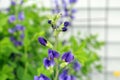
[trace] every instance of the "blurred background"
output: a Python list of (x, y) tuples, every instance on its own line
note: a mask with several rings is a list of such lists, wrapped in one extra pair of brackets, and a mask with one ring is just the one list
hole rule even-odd
[[(86, 36), (90, 34), (98, 34), (98, 40), (104, 41), (105, 43), (105, 45), (98, 51), (98, 55), (100, 56), (102, 62), (103, 68), (103, 69), (102, 73), (98, 73), (95, 71), (94, 71), (91, 73), (90, 74), (91, 80), (120, 80), (120, 0), (77, 0), (77, 4), (76, 2), (75, 7), (77, 9), (76, 13), (73, 15), (75, 15), (75, 19), (73, 21), (73, 27), (70, 28), (73, 28), (69, 30), (67, 34), (64, 35), (64, 38), (68, 39), (70, 35), (75, 35), (73, 36), (78, 37), (77, 33), (80, 32), (81, 32), (81, 35), (84, 39), (84, 36)], [(41, 7), (41, 3), (40, 5), (41, 2), (43, 6), (50, 9), (54, 7), (53, 0), (28, 0), (26, 4), (24, 5), (28, 5), (35, 4), (39, 7)], [(10, 0), (0, 0), (0, 11), (3, 11), (10, 6)], [(51, 14), (50, 10), (46, 10), (48, 11), (44, 11), (45, 14)], [(1, 21), (0, 23), (1, 25)]]

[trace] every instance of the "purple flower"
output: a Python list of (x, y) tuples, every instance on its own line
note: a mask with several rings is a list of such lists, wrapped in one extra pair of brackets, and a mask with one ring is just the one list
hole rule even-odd
[(63, 27), (62, 30), (63, 32), (67, 31), (67, 27)]
[(15, 41), (13, 42), (15, 46), (22, 46), (23, 45), (22, 41)]
[(42, 74), (39, 76), (34, 76), (34, 80), (51, 80), (49, 78)]
[(23, 12), (20, 12), (18, 15), (18, 19), (20, 20), (24, 20), (25, 17)]
[(76, 60), (73, 64), (73, 67), (75, 71), (79, 71), (81, 67), (79, 62), (77, 61)]
[(76, 9), (72, 9), (71, 11), (72, 13), (76, 13), (77, 10)]
[(45, 67), (48, 69), (50, 68), (48, 67), (53, 67), (55, 64), (54, 60), (49, 60), (48, 58), (44, 58), (43, 62)]
[(41, 44), (41, 45), (46, 46), (47, 44), (47, 40), (42, 37), (39, 37), (38, 40)]
[(55, 9), (52, 9), (53, 13), (59, 13), (60, 11), (58, 0), (54, 0), (55, 4)]
[(50, 20), (48, 20), (48, 23), (51, 24), (53, 22)]
[(67, 52), (62, 55), (62, 60), (63, 60), (68, 63), (72, 62), (74, 59), (74, 57), (72, 53), (71, 52)]
[(61, 74), (59, 76), (59, 80), (65, 80), (65, 79), (68, 74), (68, 70), (63, 70)]
[(77, 0), (70, 0), (68, 1), (72, 4), (77, 2)]
[(70, 23), (67, 21), (64, 22), (64, 27), (62, 29), (63, 32), (67, 31), (67, 25), (68, 27)]
[(59, 8), (59, 5), (58, 0), (54, 0), (55, 4), (56, 4), (55, 7), (58, 8)]
[(69, 17), (72, 19), (76, 18), (72, 15)]
[(58, 58), (60, 56), (58, 52), (54, 50), (50, 49), (48, 51), (48, 57), (51, 59)]
[(62, 0), (62, 4), (64, 9), (67, 9), (67, 4), (65, 0)]
[(76, 80), (76, 77), (72, 75), (68, 75), (68, 70), (63, 70), (63, 71), (59, 76), (59, 80)]
[(69, 26), (69, 22), (67, 21), (65, 21), (64, 24), (65, 27)]
[(23, 42), (22, 41), (18, 41), (12, 36), (11, 35), (10, 39), (12, 43), (16, 46), (22, 46), (23, 44)]
[(11, 15), (11, 17), (10, 15), (8, 21), (11, 23), (15, 21), (16, 19), (15, 15)]
[(8, 29), (8, 32), (12, 34), (16, 31), (15, 28), (10, 28), (12, 29)]
[(25, 30), (25, 27), (21, 26), (23, 25), (17, 24), (15, 27), (16, 30), (21, 31)]
[(12, 36), (11, 35), (10, 39), (13, 43), (15, 40), (16, 39)]
[(24, 34), (23, 32), (20, 36), (21, 40), (22, 39), (24, 38)]
[(76, 77), (72, 75), (71, 76), (71, 80), (76, 80)]
[(11, 1), (11, 5), (15, 6), (16, 4), (17, 3), (13, 0)]

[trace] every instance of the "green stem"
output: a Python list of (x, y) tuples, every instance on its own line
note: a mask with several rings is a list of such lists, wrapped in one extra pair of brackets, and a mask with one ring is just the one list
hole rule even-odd
[[(56, 70), (54, 71), (56, 71), (54, 80), (58, 80), (59, 71), (58, 68), (58, 60), (56, 58)], [(57, 51), (58, 45), (58, 35), (56, 35), (55, 38), (55, 47), (54, 47)]]
[(58, 47), (58, 36), (59, 35), (55, 36), (55, 49), (59, 48)]
[(28, 57), (27, 52), (27, 47), (25, 45), (25, 54), (24, 52), (25, 56), (25, 61), (26, 59), (25, 64), (25, 69), (24, 73), (26, 76), (27, 71), (27, 67), (28, 63), (27, 58)]
[(28, 51), (27, 46), (28, 46), (27, 39), (27, 31), (25, 31), (25, 35), (24, 44), (25, 42), (24, 47), (24, 51), (25, 63), (25, 67), (24, 74), (25, 76), (27, 72), (28, 60), (27, 61), (28, 58), (27, 49)]

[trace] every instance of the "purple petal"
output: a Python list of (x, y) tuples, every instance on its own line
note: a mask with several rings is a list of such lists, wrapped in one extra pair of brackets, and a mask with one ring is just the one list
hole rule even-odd
[(34, 76), (34, 80), (39, 80), (39, 77), (38, 76)]
[(59, 76), (59, 80), (65, 80), (65, 79), (68, 74), (68, 70), (63, 70), (61, 74)]
[(39, 78), (39, 80), (51, 80), (49, 78), (42, 74), (41, 74)]
[(62, 60), (65, 60), (67, 56), (68, 53), (64, 53), (62, 56)]
[(46, 46), (47, 42), (48, 41), (43, 38), (43, 37), (39, 37), (38, 40), (41, 44), (41, 45)]
[(12, 34), (16, 31), (15, 28), (10, 28), (12, 29), (8, 29), (8, 32)]
[(25, 17), (23, 12), (20, 12), (18, 15), (18, 19), (20, 20), (24, 20)]
[(20, 31), (18, 30), (22, 31), (25, 30), (25, 27), (21, 26), (23, 25), (18, 24), (15, 26), (16, 30)]
[(15, 6), (16, 4), (17, 3), (13, 0), (11, 1), (11, 5)]
[(79, 71), (81, 67), (79, 62), (77, 61), (76, 60), (73, 64), (73, 67), (75, 71)]
[(71, 76), (69, 75), (67, 75), (64, 80), (71, 80)]
[(48, 23), (51, 24), (53, 22), (50, 20), (48, 20)]
[(44, 62), (43, 60), (44, 66), (48, 69), (49, 67), (53, 67), (55, 63), (54, 60), (50, 60), (46, 58), (44, 58)]
[(70, 53), (66, 56), (68, 57), (64, 60), (67, 62), (70, 62), (74, 60), (74, 56)]
[(53, 53), (51, 49), (48, 49), (48, 56), (50, 59), (54, 59)]
[(50, 80), (48, 77), (42, 74), (39, 76), (34, 76), (34, 80)]
[(22, 39), (24, 38), (24, 34), (23, 32), (20, 36), (21, 40)]
[(76, 80), (76, 77), (72, 75), (71, 76), (71, 80)]
[(11, 35), (10, 39), (13, 43), (15, 40), (16, 39), (12, 36)]
[(70, 0), (68, 1), (72, 4), (77, 2), (77, 0)]
[(15, 15), (11, 15), (11, 17), (10, 15), (8, 21), (11, 23), (15, 21), (16, 19)]
[(66, 62), (70, 63), (71, 62), (74, 60), (74, 57), (72, 53), (71, 52), (67, 52), (63, 54), (62, 59), (63, 60)]
[(50, 59), (58, 58), (60, 56), (58, 52), (54, 50), (50, 49), (48, 51), (48, 55)]
[(71, 12), (74, 13), (78, 10), (75, 9), (72, 9)]
[(65, 21), (64, 24), (65, 27), (69, 26), (69, 22), (67, 21)]

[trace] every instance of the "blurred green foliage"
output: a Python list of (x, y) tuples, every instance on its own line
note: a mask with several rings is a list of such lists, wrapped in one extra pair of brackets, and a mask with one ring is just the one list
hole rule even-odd
[[(33, 5), (25, 7), (18, 5), (17, 4), (14, 8), (11, 4), (10, 9), (10, 11), (4, 11), (0, 12), (0, 80), (33, 80), (34, 75), (36, 74), (37, 70), (38, 67), (41, 66), (42, 56), (44, 57), (46, 52), (46, 49), (41, 49), (42, 46), (40, 46), (37, 40), (38, 36), (42, 36), (43, 35), (47, 37), (49, 36), (49, 32), (48, 30), (49, 28), (48, 24), (46, 24), (47, 20), (47, 19), (46, 15), (43, 15), (43, 12), (47, 11), (48, 9), (43, 7), (38, 9), (34, 3)], [(25, 33), (24, 44), (25, 45), (16, 47), (10, 40), (10, 35), (8, 31), (9, 28), (13, 28), (15, 26), (13, 25), (8, 23), (8, 19), (11, 14), (15, 14), (17, 15), (19, 11), (23, 11), (25, 15), (25, 20), (20, 22), (16, 22), (15, 24), (21, 24), (25, 26)], [(41, 54), (41, 50), (43, 50), (42, 52)], [(48, 32), (44, 32), (47, 31), (48, 31)]]

